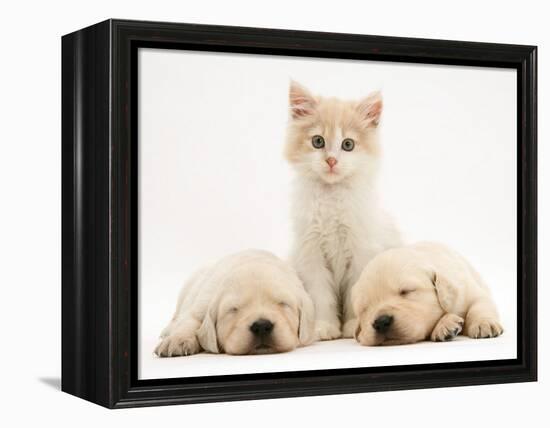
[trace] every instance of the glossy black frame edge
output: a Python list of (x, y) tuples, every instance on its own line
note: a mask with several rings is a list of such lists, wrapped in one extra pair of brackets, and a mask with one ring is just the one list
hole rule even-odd
[[(536, 47), (528, 46), (232, 27), (117, 20), (109, 20), (62, 37), (62, 390), (106, 407), (114, 408), (363, 392), (533, 381), (537, 380), (537, 276)], [(136, 287), (137, 177), (136, 128), (137, 124), (136, 79), (137, 51), (138, 47), (152, 47), (299, 56), (380, 60), (386, 61), (516, 68), (518, 74), (518, 359), (508, 360), (240, 375), (179, 379), (137, 380), (137, 291)]]

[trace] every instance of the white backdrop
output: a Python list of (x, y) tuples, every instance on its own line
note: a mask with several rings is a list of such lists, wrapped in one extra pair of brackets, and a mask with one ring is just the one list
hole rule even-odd
[[(550, 236), (549, 145), (550, 87), (546, 76), (550, 75), (550, 33), (547, 23), (547, 3), (530, 0), (522, 2), (465, 0), (450, 9), (449, 4), (437, 0), (364, 2), (345, 0), (329, 3), (280, 0), (276, 2), (205, 0), (201, 2), (146, 1), (134, 0), (79, 2), (58, 0), (54, 2), (25, 1), (1, 3), (0, 9), (5, 19), (0, 31), (3, 42), (0, 75), (0, 110), (3, 120), (0, 129), (0, 186), (2, 193), (0, 216), (3, 297), (0, 301), (0, 320), (2, 327), (0, 370), (2, 378), (0, 422), (4, 425), (37, 425), (53, 417), (58, 427), (85, 427), (110, 426), (147, 427), (178, 424), (200, 427), (236, 425), (243, 427), (279, 427), (291, 420), (295, 426), (333, 427), (352, 420), (371, 425), (389, 424), (407, 426), (417, 423), (425, 427), (463, 428), (471, 425), (499, 427), (530, 425), (539, 426), (546, 418), (550, 386), (548, 366), (550, 339), (546, 329), (550, 322), (549, 263)], [(495, 385), (270, 400), (132, 409), (111, 412), (59, 391), (61, 335), (60, 320), (61, 293), (60, 226), (61, 199), (60, 168), (60, 36), (109, 17), (296, 29), (539, 45), (539, 326), (539, 383)]]
[[(515, 329), (516, 275), (516, 70), (483, 68), (192, 52), (173, 50), (141, 49), (138, 57), (139, 77), (139, 261), (140, 375), (146, 378), (342, 367), (468, 360), (516, 358)], [(199, 357), (158, 360), (151, 355), (160, 331), (172, 315), (181, 284), (194, 270), (227, 254), (247, 248), (264, 248), (286, 258), (291, 240), (289, 202), (293, 173), (282, 156), (288, 111), (288, 88), (291, 77), (317, 93), (345, 98), (358, 98), (380, 89), (384, 97), (381, 144), (384, 150), (380, 194), (409, 241), (439, 240), (461, 251), (480, 271), (493, 290), (504, 319), (505, 338), (477, 344), (460, 353), (451, 344), (383, 351), (365, 350), (356, 355), (355, 349), (316, 349), (313, 365), (310, 352), (293, 353), (289, 356), (259, 357), (202, 361)]]

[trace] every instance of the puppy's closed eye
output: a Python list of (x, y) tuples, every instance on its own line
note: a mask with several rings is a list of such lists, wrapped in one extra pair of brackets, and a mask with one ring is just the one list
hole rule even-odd
[(238, 312), (239, 310), (239, 308), (235, 306), (231, 307), (226, 311), (226, 314), (234, 314)]
[(403, 297), (405, 297), (416, 291), (416, 289), (402, 289), (399, 291), (399, 295)]

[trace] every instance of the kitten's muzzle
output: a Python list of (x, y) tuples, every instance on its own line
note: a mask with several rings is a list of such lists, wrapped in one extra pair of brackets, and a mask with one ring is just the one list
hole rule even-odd
[(329, 166), (332, 169), (338, 162), (336, 158), (332, 157), (328, 157), (326, 160), (326, 162)]

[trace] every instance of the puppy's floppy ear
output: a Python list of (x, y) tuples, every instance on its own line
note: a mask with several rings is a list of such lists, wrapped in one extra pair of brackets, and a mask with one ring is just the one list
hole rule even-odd
[(358, 284), (362, 278), (359, 278), (352, 286), (349, 292), (349, 295), (351, 299), (352, 305), (353, 310), (356, 317), (359, 317), (365, 309), (365, 304), (364, 300), (360, 294), (362, 292), (358, 289), (360, 288)]
[(361, 332), (361, 325), (359, 321), (358, 320), (357, 325), (354, 334), (354, 338), (356, 341), (360, 341), (359, 340), (358, 338)]
[(459, 287), (448, 279), (443, 273), (433, 270), (431, 273), (431, 280), (435, 288), (440, 305), (446, 313), (454, 313), (459, 299)]
[(315, 334), (315, 315), (313, 302), (305, 290), (300, 290), (300, 301), (298, 310), (299, 312), (299, 318), (298, 337), (301, 345), (307, 345), (311, 343), (316, 339)]
[(202, 348), (206, 351), (212, 353), (220, 353), (218, 344), (216, 328), (217, 316), (217, 299), (214, 299), (208, 307), (201, 325), (197, 333), (198, 340)]

